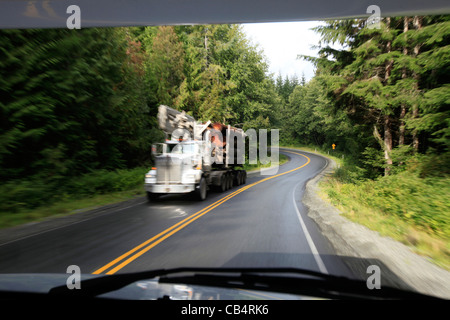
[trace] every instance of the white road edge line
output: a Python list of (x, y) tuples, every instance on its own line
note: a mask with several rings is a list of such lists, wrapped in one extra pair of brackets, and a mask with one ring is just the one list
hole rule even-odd
[(325, 274), (329, 274), (322, 260), (314, 243), (308, 230), (307, 229), (303, 219), (297, 206), (295, 199), (295, 191), (300, 183), (294, 188), (293, 195), (293, 199), (294, 207), (295, 209), (303, 231), (307, 240), (309, 246), (320, 271), (321, 272)]

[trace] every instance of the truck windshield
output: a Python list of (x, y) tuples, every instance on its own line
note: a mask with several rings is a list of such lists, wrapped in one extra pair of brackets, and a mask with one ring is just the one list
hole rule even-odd
[(193, 144), (169, 144), (167, 149), (168, 153), (183, 154), (193, 154), (195, 151), (195, 145)]

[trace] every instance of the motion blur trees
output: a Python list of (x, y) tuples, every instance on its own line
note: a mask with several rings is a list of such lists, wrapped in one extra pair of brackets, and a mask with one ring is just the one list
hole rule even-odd
[(178, 108), (189, 111), (196, 119), (217, 121), (234, 124), (243, 124), (253, 127), (269, 127), (273, 104), (277, 102), (274, 99), (275, 92), (271, 78), (267, 73), (268, 67), (261, 52), (249, 43), (239, 25), (208, 25), (204, 26), (184, 27), (179, 30), (180, 38), (184, 39), (186, 51), (185, 79), (180, 87), (180, 94), (177, 98), (175, 103)]
[(1, 83), (0, 94), (1, 132), (0, 161), (3, 169), (1, 173), (3, 179), (7, 179), (40, 174), (51, 176), (61, 174), (80, 173), (99, 168), (121, 168), (129, 162), (135, 164), (132, 158), (125, 155), (127, 150), (134, 154), (133, 145), (142, 133), (140, 125), (145, 109), (145, 102), (141, 99), (142, 87), (139, 70), (134, 67), (138, 62), (130, 60), (130, 55), (126, 53), (127, 43), (123, 30), (110, 29), (50, 30), (4, 30), (0, 32), (1, 54)]
[(180, 84), (184, 79), (184, 72), (185, 56), (182, 43), (180, 41), (172, 26), (163, 26), (158, 28), (151, 42), (151, 47), (147, 54), (146, 67), (148, 83), (148, 87), (152, 96), (156, 103), (168, 105), (173, 105), (174, 99), (178, 96)]

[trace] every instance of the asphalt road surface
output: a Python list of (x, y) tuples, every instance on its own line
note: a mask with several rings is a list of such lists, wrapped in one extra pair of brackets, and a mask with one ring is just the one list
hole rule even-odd
[(66, 273), (68, 265), (78, 265), (83, 273), (108, 274), (180, 267), (294, 267), (350, 277), (354, 277), (340, 257), (336, 255), (313, 221), (307, 215), (307, 210), (301, 203), (305, 183), (319, 173), (328, 162), (325, 158), (307, 152), (282, 150), (291, 160), (280, 167), (276, 174), (248, 176), (246, 185), (234, 187), (226, 192), (209, 191), (206, 201), (198, 201), (187, 195), (167, 195), (152, 204), (143, 199), (125, 208), (113, 209), (93, 218), (0, 244), (0, 273), (54, 273)]

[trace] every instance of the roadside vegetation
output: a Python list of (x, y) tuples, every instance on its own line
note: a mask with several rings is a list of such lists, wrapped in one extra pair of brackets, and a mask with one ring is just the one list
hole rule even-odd
[(426, 156), (420, 162), (411, 159), (406, 170), (397, 174), (370, 179), (363, 178), (360, 168), (346, 164), (336, 169), (333, 175), (325, 178), (320, 185), (322, 197), (330, 202), (339, 209), (345, 217), (378, 232), (384, 236), (388, 236), (409, 246), (416, 252), (428, 258), (439, 266), (450, 270), (450, 177), (437, 175), (423, 175), (424, 171), (428, 171)]
[(87, 210), (99, 206), (127, 200), (144, 194), (143, 186), (144, 176), (148, 169), (139, 167), (132, 169), (123, 169), (114, 171), (100, 170), (73, 178), (55, 181), (51, 185), (36, 178), (23, 181), (15, 181), (3, 184), (0, 188), (0, 228), (10, 227), (20, 224), (37, 221), (47, 217), (74, 213), (78, 210)]

